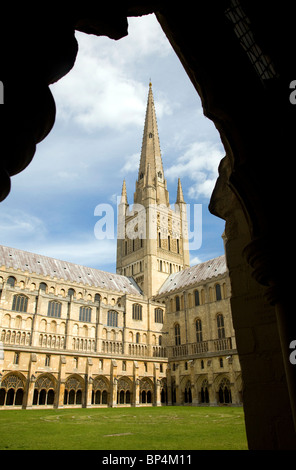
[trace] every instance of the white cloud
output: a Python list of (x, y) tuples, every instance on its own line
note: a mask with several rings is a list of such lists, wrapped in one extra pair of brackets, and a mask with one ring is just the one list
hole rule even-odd
[(124, 165), (121, 169), (120, 172), (124, 175), (126, 175), (128, 173), (134, 172), (138, 170), (140, 161), (140, 153), (136, 153), (132, 155), (127, 157)]
[(58, 171), (56, 175), (61, 181), (65, 180), (66, 181), (70, 180), (71, 182), (75, 180), (79, 180), (80, 176), (79, 174), (74, 172), (68, 171)]
[[(2, 245), (20, 248), (26, 251), (42, 254), (46, 256), (69, 261), (75, 263), (104, 269), (104, 265), (108, 266), (113, 265), (116, 258), (116, 239), (109, 239), (97, 240), (92, 232), (84, 232), (80, 230), (75, 232), (71, 227), (71, 239), (69, 239), (69, 232), (53, 236), (49, 236), (49, 229), (51, 228), (46, 226), (46, 222), (28, 212), (23, 210), (13, 209), (8, 210), (2, 208), (0, 222), (0, 231), (1, 237), (0, 242)], [(19, 241), (19, 240), (21, 240), (21, 247)]]
[[(46, 256), (100, 269), (115, 269), (116, 251), (116, 239), (109, 239), (97, 240), (92, 233), (84, 233), (80, 231), (76, 234), (72, 232), (72, 240), (69, 240), (69, 233), (66, 232), (57, 236), (49, 236), (48, 230), (44, 223), (37, 217), (20, 210), (14, 210), (9, 214), (3, 209), (1, 213), (0, 228), (1, 238), (0, 243), (5, 246), (20, 248), (25, 251), (42, 254)], [(18, 241), (21, 240), (21, 245)]]
[(198, 256), (194, 256), (192, 259), (190, 256), (190, 265), (193, 266), (201, 263), (202, 261)]
[(125, 43), (127, 38), (123, 38), (120, 42), (131, 60), (139, 59), (140, 56), (157, 55), (163, 58), (172, 52), (172, 49), (167, 39), (154, 15), (147, 15), (140, 18), (134, 18), (130, 17), (128, 20), (129, 26), (129, 30), (128, 28), (130, 39), (128, 49), (126, 49)]
[(195, 182), (189, 186), (188, 193), (190, 198), (195, 199), (201, 196), (209, 198), (214, 187), (218, 174), (218, 166), (221, 159), (224, 155), (221, 145), (211, 142), (193, 142), (187, 149), (184, 154), (178, 158), (176, 164), (166, 170), (166, 177), (173, 180), (179, 177), (186, 177)]
[(115, 264), (116, 254), (116, 240), (97, 240), (93, 237), (87, 235), (71, 242), (67, 240), (57, 241), (40, 246), (40, 251), (38, 251), (38, 245), (33, 247), (35, 252), (42, 252), (43, 255), (79, 264), (104, 270), (104, 266), (108, 266)]
[(0, 225), (1, 243), (5, 244), (10, 246), (13, 241), (15, 237), (18, 238), (30, 239), (37, 236), (42, 238), (46, 235), (47, 231), (46, 227), (44, 223), (40, 218), (22, 210), (14, 209), (7, 210), (3, 209), (1, 212)]
[[(86, 130), (90, 131), (97, 128), (109, 127), (121, 129), (131, 125), (139, 125), (142, 121), (142, 116), (145, 111), (144, 90), (141, 84), (121, 74), (120, 70), (111, 64), (106, 60), (85, 55), (78, 58), (75, 67), (67, 79), (62, 80), (53, 86), (53, 92), (57, 105), (58, 111), (63, 119), (72, 119)], [(88, 80), (91, 74), (93, 80)]]
[(118, 193), (113, 193), (109, 198), (109, 202), (110, 200), (111, 204), (116, 205), (117, 203), (117, 199), (119, 196), (119, 194)]
[[(145, 58), (154, 54), (165, 55), (173, 52), (153, 14), (140, 19), (136, 18), (130, 18), (129, 36), (118, 41), (113, 41), (105, 37), (95, 37), (77, 32), (76, 37), (79, 44), (79, 50), (74, 68), (60, 81), (52, 85), (51, 89), (57, 104), (57, 111), (62, 119), (67, 120), (72, 119), (79, 125), (89, 132), (108, 127), (115, 129), (122, 130), (134, 125), (142, 126), (146, 106), (148, 79), (145, 87), (138, 79), (134, 78), (134, 69), (138, 67)], [(164, 96), (160, 97), (157, 106), (157, 111), (160, 116), (164, 113), (170, 113), (170, 107)]]

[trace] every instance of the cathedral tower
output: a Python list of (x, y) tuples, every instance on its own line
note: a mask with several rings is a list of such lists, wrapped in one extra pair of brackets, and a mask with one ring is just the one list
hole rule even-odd
[(164, 175), (156, 117), (151, 82), (149, 89), (140, 161), (133, 206), (128, 205), (125, 180), (123, 183), (121, 199), (118, 210), (117, 259), (117, 273), (133, 277), (146, 296), (151, 297), (155, 295), (170, 273), (189, 267), (189, 261), (186, 206), (183, 195), (180, 179), (178, 180), (177, 197), (174, 209), (170, 207), (168, 190)]

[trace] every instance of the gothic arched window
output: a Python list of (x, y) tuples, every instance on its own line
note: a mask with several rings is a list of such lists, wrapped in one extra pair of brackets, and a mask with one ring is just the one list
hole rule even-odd
[(158, 323), (163, 323), (163, 309), (159, 308), (155, 308), (155, 322)]
[(48, 311), (47, 316), (51, 317), (60, 318), (61, 316), (61, 308), (62, 304), (60, 302), (54, 301), (50, 301), (48, 305)]
[(68, 296), (73, 297), (75, 297), (75, 290), (71, 288), (69, 289), (68, 290)]
[(96, 293), (94, 299), (94, 301), (100, 303), (101, 296), (99, 295), (101, 294)]
[(177, 296), (175, 297), (176, 307), (176, 311), (180, 311), (180, 300), (179, 296)]
[(216, 296), (216, 300), (218, 301), (222, 300), (221, 288), (220, 284), (216, 284), (215, 286)]
[(41, 282), (39, 286), (40, 291), (45, 292), (46, 292), (47, 288), (47, 284), (43, 282)]
[(218, 314), (217, 316), (217, 320), (218, 338), (220, 339), (224, 339), (225, 337), (225, 336), (224, 318), (222, 314)]
[(116, 327), (118, 327), (118, 312), (111, 310), (109, 312), (108, 310), (107, 326)]
[(6, 376), (1, 382), (0, 395), (0, 406), (6, 405), (11, 406), (18, 405), (22, 405), (24, 393), (25, 388), (22, 380), (16, 375), (10, 375)]
[(133, 304), (132, 317), (132, 319), (137, 320), (142, 320), (142, 306), (139, 304)]
[(199, 292), (200, 291), (196, 290), (194, 291), (195, 305), (195, 306), (199, 306), (200, 305)]
[(158, 245), (160, 249), (161, 247), (161, 234), (162, 233), (158, 232)]
[(85, 307), (81, 306), (80, 308), (79, 317), (79, 321), (87, 322), (91, 322), (91, 315), (92, 309), (89, 307)]
[(175, 344), (176, 346), (181, 344), (180, 327), (181, 326), (177, 323), (175, 326)]
[(7, 279), (7, 285), (9, 285), (11, 287), (15, 287), (16, 280), (15, 277), (11, 276)]
[(223, 403), (225, 404), (232, 403), (232, 399), (230, 382), (227, 378), (223, 378), (221, 382), (219, 388), (219, 393), (218, 391), (219, 397), (219, 403)]
[(197, 319), (195, 323), (196, 327), (196, 341), (199, 342), (197, 343), (202, 342), (202, 324), (200, 319)]
[(209, 397), (208, 386), (208, 382), (206, 379), (202, 382), (200, 395), (201, 399), (201, 403), (209, 403)]
[(27, 312), (28, 299), (26, 296), (22, 295), (14, 295), (13, 300), (12, 309), (13, 311), (22, 312)]

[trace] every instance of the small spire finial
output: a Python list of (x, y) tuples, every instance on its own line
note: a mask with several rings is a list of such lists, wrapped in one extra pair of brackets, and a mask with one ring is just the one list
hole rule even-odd
[(176, 204), (180, 203), (184, 203), (185, 202), (184, 199), (182, 187), (180, 178), (178, 178), (177, 196)]
[(127, 203), (127, 198), (126, 183), (124, 178), (122, 188), (121, 198), (121, 201), (119, 202), (127, 204), (128, 202)]
[(152, 86), (151, 77), (149, 80), (149, 86), (151, 89)]

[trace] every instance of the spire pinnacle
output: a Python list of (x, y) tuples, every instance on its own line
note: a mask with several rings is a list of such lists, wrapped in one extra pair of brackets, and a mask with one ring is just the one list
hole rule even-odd
[(183, 193), (181, 182), (180, 178), (178, 178), (178, 182), (177, 195), (176, 203), (178, 204), (179, 203), (185, 203)]
[(121, 198), (120, 203), (122, 203), (127, 204), (128, 202), (127, 203), (127, 198), (126, 183), (124, 178), (122, 187)]
[(145, 121), (142, 145), (140, 162), (139, 173), (139, 179), (141, 179), (141, 175), (145, 175), (147, 170), (148, 164), (150, 164), (151, 175), (154, 179), (159, 171), (163, 174), (163, 168), (162, 163), (160, 146), (157, 123), (156, 115), (155, 111), (153, 94), (151, 81), (150, 80), (146, 112)]

